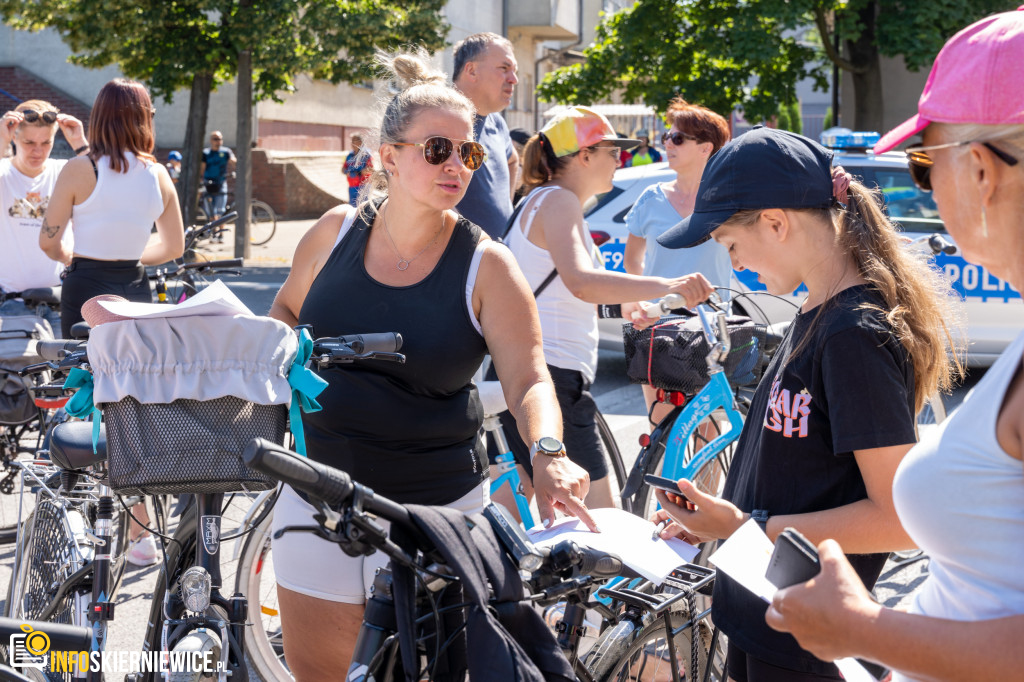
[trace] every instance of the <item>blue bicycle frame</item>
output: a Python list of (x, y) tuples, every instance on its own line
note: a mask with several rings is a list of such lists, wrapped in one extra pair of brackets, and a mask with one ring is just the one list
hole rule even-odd
[[(672, 424), (666, 441), (666, 447), (661, 475), (670, 478), (692, 478), (707, 463), (738, 438), (743, 425), (743, 418), (735, 404), (735, 398), (724, 372), (720, 369), (711, 375), (709, 383), (688, 403)], [(699, 424), (711, 415), (716, 409), (724, 409), (731, 427), (706, 444), (687, 461), (685, 461), (685, 450)]]
[(515, 499), (521, 522), (524, 528), (529, 529), (535, 525), (530, 509), (529, 501), (523, 493), (521, 481), (514, 456), (507, 446), (498, 445), (504, 450), (503, 454), (496, 457), (496, 463), (494, 467), (501, 474), (492, 480), (490, 490), (492, 497), (505, 483), (509, 485)]

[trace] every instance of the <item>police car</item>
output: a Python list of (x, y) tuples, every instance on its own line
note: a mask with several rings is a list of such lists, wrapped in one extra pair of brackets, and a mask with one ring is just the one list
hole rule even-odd
[[(918, 189), (911, 180), (905, 155), (897, 151), (876, 155), (869, 150), (879, 138), (877, 133), (853, 132), (846, 129), (830, 129), (822, 133), (821, 143), (835, 150), (835, 162), (869, 186), (877, 186), (882, 191), (890, 217), (914, 243), (914, 248), (927, 249), (928, 236), (938, 233), (950, 241), (931, 195)], [(968, 365), (989, 366), (1024, 326), (1024, 308), (1021, 304), (1021, 294), (979, 265), (967, 263), (958, 252), (936, 254), (935, 262), (946, 274), (956, 292), (963, 298), (968, 344)], [(585, 212), (588, 225), (600, 245), (608, 269), (622, 271), (627, 232), (625, 216), (643, 191), (652, 184), (672, 179), (675, 175), (665, 163), (618, 170), (611, 190), (603, 195)], [(792, 319), (796, 306), (802, 301), (805, 291), (802, 287), (789, 296), (779, 298), (757, 295), (737, 300), (740, 313), (774, 325)], [(601, 347), (621, 349), (621, 320), (600, 320)], [(764, 291), (765, 287), (757, 281), (757, 273), (749, 271), (733, 272), (732, 288), (747, 292)]]

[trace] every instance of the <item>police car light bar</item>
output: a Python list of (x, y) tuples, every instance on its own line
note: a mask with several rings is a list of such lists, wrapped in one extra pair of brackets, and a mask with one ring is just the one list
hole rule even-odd
[(880, 133), (869, 131), (855, 131), (845, 128), (830, 128), (820, 133), (820, 142), (823, 146), (835, 149), (867, 149), (873, 147), (880, 139)]

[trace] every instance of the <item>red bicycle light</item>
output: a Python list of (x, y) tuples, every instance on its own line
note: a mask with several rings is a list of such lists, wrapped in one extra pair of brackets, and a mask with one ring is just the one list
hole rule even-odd
[(675, 406), (683, 406), (686, 402), (686, 397), (684, 393), (676, 391), (670, 391), (668, 394), (668, 402)]
[(651, 440), (649, 434), (644, 433), (639, 436), (638, 440), (641, 447), (649, 447)]
[(591, 230), (590, 233), (593, 241), (595, 245), (599, 247), (608, 242), (611, 238), (610, 234), (604, 231), (596, 230)]

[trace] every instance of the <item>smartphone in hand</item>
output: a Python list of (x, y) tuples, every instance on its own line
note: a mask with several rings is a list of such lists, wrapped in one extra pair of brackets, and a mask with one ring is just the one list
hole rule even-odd
[(674, 499), (672, 500), (689, 511), (694, 511), (696, 508), (693, 503), (686, 499), (679, 490), (676, 480), (652, 474), (645, 474), (644, 479), (645, 483), (655, 488), (659, 489), (677, 496), (678, 500)]
[(777, 537), (765, 577), (779, 589), (807, 581), (820, 573), (820, 563), (816, 546), (794, 528), (787, 528)]

